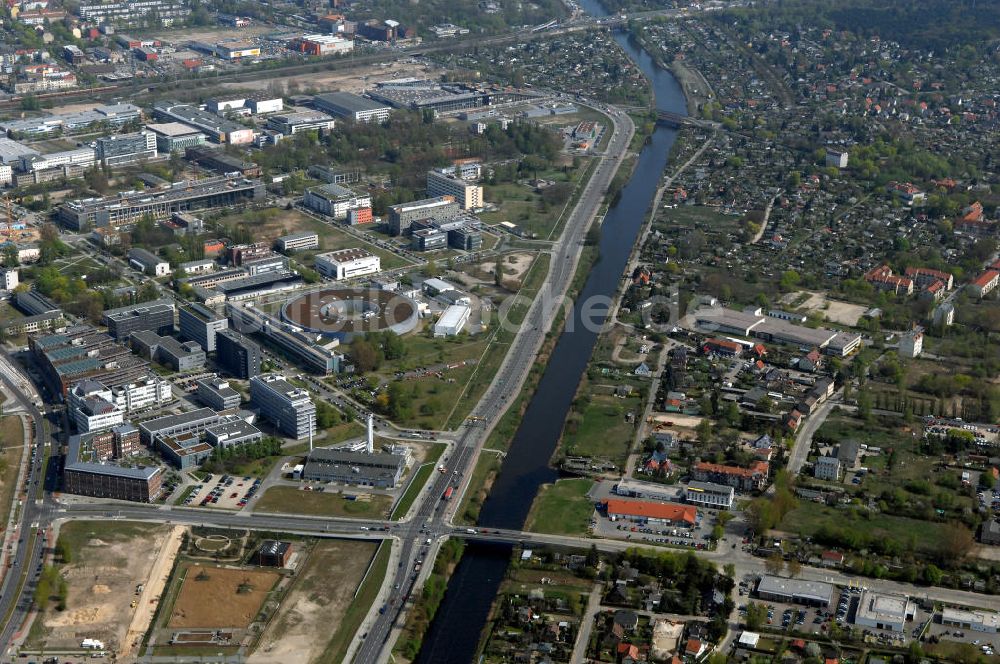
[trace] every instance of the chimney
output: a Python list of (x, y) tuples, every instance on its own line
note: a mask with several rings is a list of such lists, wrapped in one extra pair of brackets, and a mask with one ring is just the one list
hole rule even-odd
[(374, 453), (374, 440), (373, 419), (373, 415), (369, 413), (367, 420), (367, 442), (366, 451), (369, 455)]

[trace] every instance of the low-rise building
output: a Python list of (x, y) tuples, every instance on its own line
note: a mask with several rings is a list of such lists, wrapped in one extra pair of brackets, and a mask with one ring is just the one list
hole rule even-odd
[(108, 329), (109, 334), (117, 340), (124, 341), (128, 339), (132, 332), (147, 330), (153, 331), (161, 335), (169, 334), (173, 331), (174, 321), (174, 304), (172, 300), (164, 298), (160, 300), (141, 303), (104, 311), (102, 317), (102, 322)]
[(735, 491), (733, 487), (707, 482), (691, 481), (684, 490), (684, 498), (687, 502), (704, 507), (715, 509), (731, 509), (734, 501)]
[(907, 621), (913, 620), (916, 612), (916, 606), (908, 597), (901, 595), (876, 593), (865, 589), (861, 594), (854, 620), (854, 624), (875, 629), (903, 632)]
[(832, 584), (822, 582), (802, 580), (765, 575), (760, 579), (757, 589), (757, 594), (764, 600), (785, 603), (791, 603), (826, 608), (832, 604), (835, 589)]
[(827, 456), (822, 456), (817, 459), (814, 466), (814, 475), (817, 479), (829, 481), (839, 481), (841, 473), (841, 462), (837, 457)]
[(202, 145), (207, 141), (207, 136), (199, 130), (181, 122), (152, 123), (145, 127), (155, 136), (156, 148), (160, 153), (171, 154), (175, 152), (182, 154), (188, 148)]
[(285, 252), (315, 249), (319, 249), (318, 233), (310, 231), (303, 231), (279, 237), (276, 241), (276, 246), (279, 251), (287, 251)]
[(652, 523), (675, 526), (693, 527), (697, 522), (697, 511), (694, 506), (669, 503), (609, 498), (602, 502), (602, 507), (611, 521), (624, 520), (640, 524)]
[(130, 341), (133, 351), (146, 359), (165, 365), (176, 371), (190, 371), (204, 367), (206, 360), (206, 353), (198, 343), (194, 341), (181, 342), (171, 336), (161, 336), (149, 330), (141, 330), (130, 334)]
[(380, 488), (393, 488), (398, 485), (406, 466), (406, 458), (401, 455), (378, 452), (353, 451), (338, 449), (317, 448), (309, 453), (302, 474), (302, 479), (314, 481), (326, 481), (344, 484)]
[(761, 490), (766, 486), (769, 475), (769, 463), (762, 461), (753, 461), (748, 468), (703, 462), (697, 463), (692, 469), (692, 476), (695, 481), (709, 482), (731, 486), (738, 490), (745, 491)]
[(262, 439), (263, 435), (258, 428), (241, 419), (234, 417), (233, 419), (207, 427), (205, 431), (206, 441), (213, 447), (219, 447), (226, 448), (250, 444), (254, 443)]
[(230, 386), (229, 381), (216, 377), (197, 380), (197, 396), (205, 405), (217, 411), (228, 410), (236, 408), (240, 405), (242, 398), (240, 394)]
[(314, 97), (313, 104), (317, 109), (337, 117), (347, 118), (356, 122), (383, 122), (388, 119), (391, 107), (351, 93), (341, 92), (332, 92), (318, 95)]
[(964, 630), (986, 633), (1000, 633), (1000, 614), (983, 610), (972, 610), (944, 607), (941, 614), (941, 621), (943, 625)]
[(263, 540), (256, 553), (256, 561), (259, 566), (284, 568), (287, 565), (292, 552), (292, 548), (290, 543), (276, 540)]
[(1000, 281), (1000, 271), (990, 269), (984, 272), (969, 284), (969, 288), (974, 297), (982, 298), (995, 289)]
[(303, 201), (304, 205), (315, 212), (341, 220), (346, 219), (349, 210), (357, 208), (371, 207), (372, 203), (370, 195), (356, 193), (350, 189), (338, 184), (331, 183), (307, 189)]
[(219, 423), (220, 415), (210, 408), (202, 408), (191, 411), (174, 415), (168, 415), (141, 422), (138, 427), (143, 444), (149, 447), (154, 447), (154, 443), (161, 438), (175, 437), (189, 433), (201, 434), (207, 427)]
[(327, 114), (316, 111), (303, 111), (270, 116), (267, 121), (267, 127), (284, 135), (289, 136), (306, 131), (318, 131), (322, 133), (334, 130), (336, 121)]
[(149, 275), (156, 277), (162, 277), (170, 274), (170, 266), (169, 262), (158, 257), (145, 249), (139, 248), (133, 248), (128, 251), (128, 257), (129, 263), (137, 269)]
[(377, 273), (381, 270), (380, 257), (375, 255), (364, 249), (358, 248), (351, 248), (320, 254), (315, 257), (315, 269), (325, 276), (337, 280), (344, 280)]
[(434, 326), (434, 337), (444, 337), (457, 335), (463, 330), (471, 315), (471, 307), (460, 304), (456, 304), (448, 307), (442, 314)]

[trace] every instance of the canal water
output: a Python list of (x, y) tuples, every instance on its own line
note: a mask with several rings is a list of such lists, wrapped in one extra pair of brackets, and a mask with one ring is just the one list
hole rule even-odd
[[(565, 419), (596, 342), (597, 332), (582, 325), (579, 306), (574, 307), (572, 324), (560, 336), (535, 393), (526, 410), (499, 475), (480, 512), (480, 527), (521, 529), (540, 486), (555, 481), (559, 474), (547, 465), (554, 452)], [(469, 664), (475, 656), (478, 641), (511, 554), (511, 547), (470, 544), (450, 581), (444, 599), (428, 631), (417, 664)], [(608, 300), (613, 297), (656, 191), (677, 131), (659, 125), (639, 156), (639, 161), (619, 200), (608, 212), (600, 229), (600, 258), (592, 268), (577, 303), (596, 297)], [(658, 109), (686, 115), (686, 104), (682, 89), (670, 72), (658, 67), (650, 56), (621, 32), (614, 38), (651, 81)], [(595, 0), (584, 0), (580, 3), (590, 15), (605, 16), (608, 12)]]

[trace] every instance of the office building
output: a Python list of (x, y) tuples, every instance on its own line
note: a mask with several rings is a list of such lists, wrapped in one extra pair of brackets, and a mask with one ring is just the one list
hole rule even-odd
[(468, 224), (463, 224), (458, 227), (447, 230), (448, 242), (450, 247), (470, 252), (481, 251), (483, 242), (482, 233)]
[(93, 227), (111, 227), (117, 229), (129, 229), (141, 219), (148, 215), (155, 219), (169, 218), (173, 213), (203, 208), (230, 206), (265, 198), (265, 190), (262, 181), (236, 176), (221, 176), (189, 181), (178, 182), (163, 190), (121, 193), (101, 198), (80, 199), (63, 203), (58, 210), (58, 219), (69, 228), (76, 231), (87, 230)]
[(130, 264), (137, 269), (151, 276), (158, 277), (165, 276), (170, 274), (170, 267), (169, 262), (158, 257), (145, 249), (139, 248), (133, 248), (128, 251), (127, 255)]
[(343, 356), (318, 342), (316, 338), (294, 330), (280, 321), (250, 306), (239, 306), (228, 303), (227, 312), (234, 327), (260, 334), (265, 341), (308, 371), (325, 375), (339, 371)]
[(194, 341), (181, 342), (171, 336), (161, 336), (154, 332), (146, 330), (141, 330), (130, 334), (130, 341), (134, 352), (149, 360), (171, 368), (175, 371), (189, 371), (204, 368), (206, 360), (206, 353), (198, 343)]
[(227, 448), (254, 443), (261, 440), (263, 436), (262, 432), (256, 427), (233, 415), (229, 420), (206, 428), (205, 433), (205, 441), (213, 447)]
[(352, 451), (343, 449), (316, 448), (309, 453), (302, 472), (302, 478), (306, 480), (332, 482), (343, 484), (381, 488), (393, 488), (398, 485), (406, 466), (406, 457), (402, 455), (379, 452)]
[(109, 334), (117, 340), (124, 341), (128, 339), (132, 332), (147, 330), (153, 331), (161, 335), (169, 334), (173, 331), (174, 319), (174, 302), (170, 299), (164, 299), (132, 305), (104, 311), (102, 318), (102, 324), (107, 326)]
[(112, 167), (155, 158), (157, 154), (157, 141), (154, 132), (142, 131), (137, 133), (125, 134), (117, 134), (96, 139), (96, 157), (103, 165)]
[(6, 320), (0, 321), (0, 328), (8, 338), (36, 333), (56, 329), (65, 325), (66, 321), (61, 311), (54, 311), (33, 316), (10, 318)]
[(162, 26), (167, 27), (191, 14), (191, 7), (188, 3), (178, 0), (106, 0), (99, 2), (85, 2), (78, 5), (77, 13), (86, 23), (144, 27), (151, 15), (155, 15)]
[(242, 266), (246, 271), (249, 277), (278, 272), (286, 272), (288, 267), (288, 259), (280, 254), (269, 252), (269, 254), (261, 257), (243, 261)]
[(62, 491), (71, 494), (98, 498), (139, 502), (152, 502), (158, 498), (162, 490), (163, 468), (155, 466), (126, 467), (110, 464), (80, 461), (70, 462), (67, 456), (67, 463), (64, 469)]
[(164, 436), (156, 438), (156, 448), (165, 460), (181, 470), (194, 467), (205, 461), (212, 453), (212, 447), (202, 440), (199, 433), (188, 432), (170, 436)]
[(372, 254), (368, 250), (357, 248), (351, 248), (320, 254), (315, 257), (315, 269), (328, 278), (339, 280), (345, 280), (380, 272), (380, 257)]
[(333, 92), (314, 96), (313, 105), (319, 110), (335, 116), (352, 120), (356, 122), (385, 122), (388, 118), (391, 107), (354, 94), (343, 92)]
[(233, 389), (228, 381), (216, 377), (197, 380), (197, 397), (207, 406), (218, 411), (233, 409), (239, 407), (242, 399), (240, 393)]
[(395, 205), (389, 207), (389, 227), (392, 235), (407, 235), (413, 223), (419, 221), (441, 221), (453, 219), (460, 214), (460, 206), (453, 196), (441, 196), (434, 198), (426, 199)]
[(323, 133), (333, 130), (335, 126), (335, 120), (328, 115), (317, 111), (303, 111), (270, 116), (267, 121), (267, 127), (284, 135), (288, 136), (307, 131), (317, 131)]
[(102, 431), (124, 424), (124, 410), (113, 403), (111, 391), (98, 381), (85, 380), (74, 385), (67, 395), (67, 408), (70, 418), (78, 432), (83, 433)]
[(196, 342), (207, 352), (216, 352), (216, 337), (217, 333), (228, 328), (228, 319), (224, 316), (203, 305), (196, 303), (182, 307), (179, 311), (179, 330), (182, 338)]
[(105, 385), (112, 388), (133, 383), (148, 376), (149, 364), (133, 355), (125, 344), (116, 343), (111, 336), (88, 325), (73, 325), (57, 333), (29, 337), (29, 347), (36, 365), (39, 369), (48, 387), (57, 395), (66, 395), (70, 387), (80, 381), (90, 378), (99, 380)]
[(4, 290), (10, 291), (15, 289), (19, 284), (19, 271), (15, 268), (7, 268), (5, 269), (0, 269), (0, 286)]
[(691, 481), (684, 490), (684, 499), (688, 502), (703, 507), (714, 509), (731, 509), (734, 501), (735, 492), (734, 487), (705, 482)]
[(225, 371), (236, 378), (245, 379), (252, 378), (260, 374), (261, 352), (260, 346), (237, 331), (232, 329), (225, 329), (217, 332), (216, 340), (217, 346), (216, 362)]
[(291, 385), (280, 374), (265, 374), (251, 378), (250, 383), (251, 401), (254, 407), (258, 408), (262, 416), (272, 422), (278, 431), (295, 439), (299, 440), (312, 436), (315, 432), (316, 409), (308, 391)]
[(268, 567), (275, 567), (282, 568), (286, 566), (290, 558), (292, 550), (290, 542), (271, 540), (263, 540), (256, 554), (256, 562), (259, 566)]
[(358, 194), (341, 185), (331, 183), (324, 185), (308, 188), (302, 202), (306, 207), (318, 213), (341, 220), (346, 219), (349, 210), (357, 208), (371, 207), (371, 197), (367, 194)]
[(216, 424), (220, 421), (220, 415), (210, 408), (202, 408), (180, 414), (163, 416), (140, 423), (138, 427), (143, 445), (153, 447), (158, 438), (174, 437), (184, 434), (193, 433), (200, 434), (209, 426)]
[(447, 248), (447, 233), (433, 228), (423, 228), (412, 232), (411, 241), (411, 248), (416, 251), (424, 252), (429, 251), (441, 250)]
[(229, 176), (237, 174), (247, 178), (255, 178), (260, 176), (262, 171), (258, 164), (243, 159), (229, 154), (218, 148), (205, 145), (198, 145), (185, 148), (185, 156), (187, 160), (214, 171), (219, 174)]
[(834, 593), (834, 586), (828, 583), (813, 581), (800, 580), (764, 575), (760, 580), (756, 591), (762, 600), (798, 604), (826, 608), (831, 605)]
[(156, 142), (156, 148), (160, 153), (170, 154), (176, 152), (183, 154), (187, 148), (204, 145), (208, 137), (200, 131), (186, 124), (178, 122), (168, 122), (166, 123), (156, 123), (147, 125), (146, 129), (154, 135)]
[(217, 143), (229, 143), (235, 145), (249, 144), (253, 142), (254, 136), (254, 130), (210, 112), (202, 110), (195, 106), (171, 101), (159, 101), (153, 105), (154, 116), (165, 121), (176, 121), (190, 126), (206, 134), (210, 141)]
[(174, 398), (170, 381), (147, 372), (145, 376), (127, 383), (116, 384), (111, 387), (112, 401), (119, 407), (124, 409), (126, 413), (133, 413), (152, 406), (160, 406), (171, 402)]
[(287, 252), (304, 250), (319, 249), (318, 233), (314, 232), (306, 231), (304, 232), (299, 232), (280, 237), (276, 241), (277, 250)]
[(427, 193), (428, 197), (452, 196), (463, 210), (469, 210), (481, 208), (484, 204), (483, 187), (472, 182), (467, 181), (456, 174), (443, 173), (439, 171), (433, 170), (427, 173)]

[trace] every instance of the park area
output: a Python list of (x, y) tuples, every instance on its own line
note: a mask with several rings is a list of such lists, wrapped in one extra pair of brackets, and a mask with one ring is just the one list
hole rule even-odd
[(291, 486), (274, 486), (266, 490), (256, 504), (254, 512), (262, 512), (319, 516), (330, 516), (381, 519), (387, 518), (394, 499), (389, 495), (359, 493), (341, 493), (327, 490), (319, 491), (315, 490), (309, 491)]
[[(58, 558), (65, 561), (54, 569), (57, 580), (32, 626), (27, 643), (27, 647), (51, 650), (79, 648), (81, 635), (103, 641), (112, 650), (119, 651), (132, 618), (137, 586), (147, 583), (154, 564), (168, 537), (170, 526), (121, 521), (77, 521), (64, 524), (59, 531)], [(64, 593), (58, 587), (65, 583)]]
[(249, 662), (263, 664), (278, 662), (285, 664), (308, 664), (319, 661), (337, 661), (327, 657), (329, 648), (339, 646), (341, 640), (336, 638), (337, 633), (349, 627), (350, 618), (368, 608), (370, 604), (356, 607), (355, 594), (378, 548), (375, 542), (339, 540), (317, 542), (309, 552), (306, 562), (286, 595), (276, 616), (270, 623)]
[(277, 572), (268, 570), (217, 567), (191, 563), (180, 571), (180, 588), (169, 610), (167, 626), (171, 628), (245, 628), (252, 623), (281, 575)]

